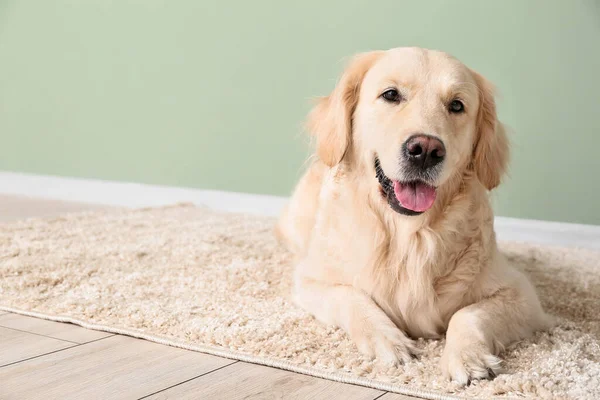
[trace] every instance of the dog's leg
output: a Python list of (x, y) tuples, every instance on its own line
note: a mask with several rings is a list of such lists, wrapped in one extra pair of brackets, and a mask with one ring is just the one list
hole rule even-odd
[(295, 299), (298, 304), (324, 323), (338, 326), (345, 330), (361, 352), (366, 355), (387, 363), (396, 364), (409, 361), (417, 351), (412, 340), (405, 335), (390, 319), (385, 313), (368, 295), (356, 288), (348, 285), (333, 285), (306, 278), (296, 277)]
[(534, 331), (548, 328), (552, 322), (551, 318), (544, 313), (531, 283), (519, 272), (512, 269), (510, 283), (496, 290), (482, 300), (459, 310), (452, 317), (449, 323), (446, 336), (446, 343), (441, 360), (441, 367), (445, 376), (466, 386), (472, 379), (492, 378), (501, 372), (501, 361), (497, 356), (506, 346), (513, 342), (530, 336)]

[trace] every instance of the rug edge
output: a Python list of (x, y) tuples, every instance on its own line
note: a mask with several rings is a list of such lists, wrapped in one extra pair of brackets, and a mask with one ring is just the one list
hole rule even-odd
[(6, 306), (0, 305), (0, 311), (12, 313), (56, 322), (69, 323), (88, 329), (122, 335), (150, 341), (155, 343), (230, 359), (276, 368), (332, 381), (360, 386), (430, 400), (448, 400), (467, 399), (465, 397), (418, 390), (360, 377), (355, 377), (344, 373), (324, 371), (314, 367), (301, 367), (287, 361), (272, 360), (215, 347), (203, 345), (194, 345), (160, 336), (148, 334), (134, 329), (126, 329), (86, 322), (72, 317), (46, 314), (40, 312), (23, 310)]

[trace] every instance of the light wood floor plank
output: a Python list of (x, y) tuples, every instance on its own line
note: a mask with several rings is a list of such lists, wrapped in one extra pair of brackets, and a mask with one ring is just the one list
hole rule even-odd
[(380, 396), (383, 392), (359, 386), (343, 384), (278, 369), (240, 362), (147, 397), (152, 400), (177, 399), (254, 399), (325, 399), (372, 400)]
[(7, 365), (20, 361), (58, 350), (67, 348), (75, 345), (74, 343), (11, 329), (0, 327), (0, 367), (0, 371), (5, 368), (10, 368)]
[(7, 314), (0, 316), (0, 326), (46, 336), (72, 342), (81, 344), (113, 335), (109, 333), (85, 329), (72, 324), (61, 323), (15, 314)]
[(0, 197), (0, 222), (5, 222), (34, 217), (42, 217), (55, 216), (63, 213), (93, 210), (110, 208), (110, 206), (69, 202), (49, 199), (33, 198), (22, 196), (1, 194)]
[(376, 400), (414, 400), (417, 398), (400, 394), (388, 392)]
[(21, 399), (128, 399), (139, 398), (229, 364), (234, 361), (117, 335), (19, 363), (0, 368), (1, 396), (2, 400)]

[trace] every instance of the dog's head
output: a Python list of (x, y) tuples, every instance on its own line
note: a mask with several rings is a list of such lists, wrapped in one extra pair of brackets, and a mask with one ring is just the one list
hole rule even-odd
[(352, 60), (333, 92), (318, 103), (308, 118), (308, 129), (316, 138), (318, 156), (325, 164), (332, 166), (344, 162), (362, 166), (372, 173), (373, 185), (379, 185), (391, 208), (404, 215), (417, 215), (425, 212), (434, 205), (438, 192), (446, 185), (469, 173), (474, 174), (489, 191), (497, 186), (506, 168), (508, 155), (508, 141), (502, 125), (497, 119), (493, 90), (490, 84), (480, 75), (445, 53), (417, 48), (400, 48), (360, 54)]

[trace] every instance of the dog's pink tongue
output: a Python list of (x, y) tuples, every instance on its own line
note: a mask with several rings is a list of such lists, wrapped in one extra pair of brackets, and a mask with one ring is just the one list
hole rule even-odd
[(414, 183), (406, 183), (404, 184), (397, 181), (393, 181), (394, 185), (394, 192), (397, 199), (404, 208), (417, 212), (423, 212), (431, 208), (436, 198), (436, 189), (433, 187), (420, 182)]

